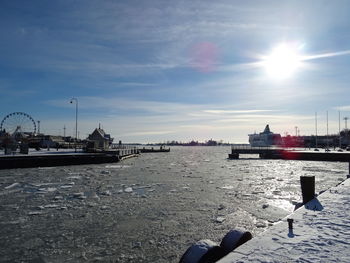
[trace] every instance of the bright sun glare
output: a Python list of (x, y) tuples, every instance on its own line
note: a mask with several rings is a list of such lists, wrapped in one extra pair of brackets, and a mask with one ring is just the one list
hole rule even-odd
[(291, 45), (285, 44), (280, 44), (273, 49), (270, 55), (266, 56), (263, 62), (265, 69), (269, 76), (275, 79), (282, 79), (287, 78), (293, 75), (298, 68), (300, 67), (301, 63), (301, 57), (298, 53), (298, 48)]

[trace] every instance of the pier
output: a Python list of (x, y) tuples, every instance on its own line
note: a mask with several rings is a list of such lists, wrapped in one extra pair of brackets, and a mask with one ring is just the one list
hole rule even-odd
[(139, 154), (139, 150), (135, 147), (131, 147), (127, 148), (117, 149), (112, 149), (108, 151), (95, 152), (91, 153), (81, 152), (53, 151), (49, 151), (31, 152), (27, 154), (4, 155), (0, 156), (0, 169), (28, 168), (37, 167), (47, 167), (58, 166), (73, 165), (92, 164), (109, 163), (118, 162), (121, 160), (128, 158), (133, 157)]
[(144, 148), (141, 148), (138, 150), (142, 153), (148, 153), (163, 152), (170, 152), (170, 148), (162, 148), (164, 147), (157, 148), (151, 147), (153, 148), (148, 148), (142, 147)]
[(323, 150), (318, 151), (306, 150), (295, 148), (269, 147), (262, 147), (240, 146), (232, 146), (231, 151), (228, 157), (230, 159), (239, 159), (240, 154), (259, 154), (259, 157), (263, 159), (274, 159), (297, 160), (324, 161), (350, 162), (350, 152), (322, 151)]

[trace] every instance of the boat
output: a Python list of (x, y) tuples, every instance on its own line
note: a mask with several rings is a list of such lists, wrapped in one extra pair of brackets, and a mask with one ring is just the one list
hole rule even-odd
[(282, 138), (280, 134), (277, 134), (270, 131), (270, 129), (269, 124), (267, 124), (263, 132), (251, 134), (247, 135), (249, 136), (249, 142), (252, 147), (266, 147), (274, 145), (280, 145), (282, 141)]

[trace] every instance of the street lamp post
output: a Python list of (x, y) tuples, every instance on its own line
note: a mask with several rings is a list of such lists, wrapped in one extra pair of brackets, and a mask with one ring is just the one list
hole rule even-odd
[(70, 103), (73, 103), (74, 100), (76, 104), (76, 118), (75, 133), (75, 153), (77, 150), (77, 135), (78, 119), (78, 99), (76, 98), (72, 98), (70, 101)]

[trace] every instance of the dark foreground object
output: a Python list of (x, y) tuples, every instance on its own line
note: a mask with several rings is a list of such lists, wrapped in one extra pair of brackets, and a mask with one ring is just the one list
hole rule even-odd
[(46, 167), (59, 166), (72, 165), (91, 164), (108, 163), (117, 162), (121, 160), (121, 156), (114, 154), (95, 153), (93, 154), (66, 154), (44, 155), (15, 156), (0, 156), (0, 169), (26, 168), (37, 167)]

